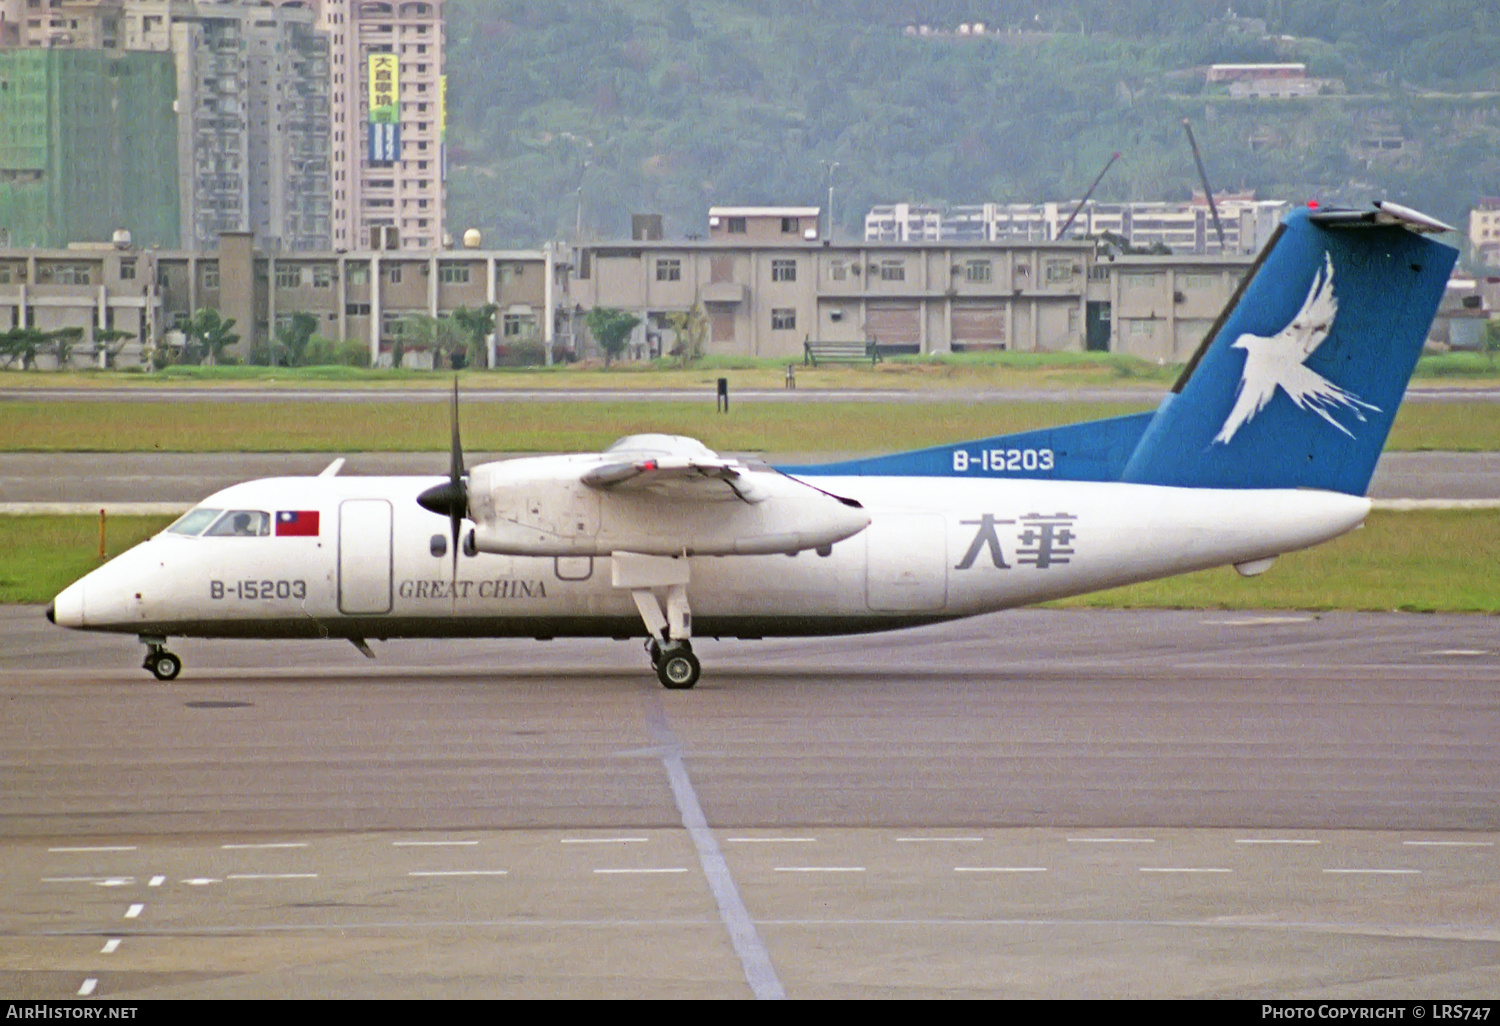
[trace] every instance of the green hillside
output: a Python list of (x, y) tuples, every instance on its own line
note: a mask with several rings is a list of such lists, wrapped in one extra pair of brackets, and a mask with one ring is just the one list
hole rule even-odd
[[(1256, 189), (1262, 197), (1354, 203), (1384, 195), (1459, 220), (1479, 196), (1500, 193), (1500, 2), (1353, 3), (1342, 0), (1240, 0), (1228, 19), (1224, 0), (1123, 0), (1044, 4), (997, 1), (900, 3), (851, 0), (740, 3), (678, 0), (449, 0), (449, 226), (482, 228), (489, 245), (528, 245), (571, 236), (580, 210), (585, 237), (624, 236), (632, 212), (662, 212), (672, 235), (702, 232), (708, 204), (825, 203), (828, 178), (820, 161), (839, 161), (834, 212), (844, 232), (858, 233), (870, 205), (901, 201), (1016, 202), (1077, 197), (1114, 150), (1124, 154), (1099, 189), (1099, 199), (1185, 199), (1197, 181), (1180, 120), (1192, 118), (1215, 190)], [(1203, 69), (1213, 62), (1305, 62), (1309, 75), (1334, 83), (1317, 96), (1275, 101), (1234, 98), (1222, 85), (1205, 85)], [(958, 24), (985, 22), (984, 37), (957, 35)], [(934, 30), (925, 36), (906, 31), (920, 22)]]

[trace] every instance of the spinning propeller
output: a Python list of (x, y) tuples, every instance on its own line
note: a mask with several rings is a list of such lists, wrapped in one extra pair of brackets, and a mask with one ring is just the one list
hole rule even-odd
[(452, 552), (453, 579), (456, 584), (459, 543), (462, 522), (468, 512), (468, 492), (460, 437), (458, 411), (458, 382), (455, 377), (452, 403), (449, 481), (425, 490), (417, 498), (419, 505), (432, 512), (447, 515), (450, 523), (450, 540)]

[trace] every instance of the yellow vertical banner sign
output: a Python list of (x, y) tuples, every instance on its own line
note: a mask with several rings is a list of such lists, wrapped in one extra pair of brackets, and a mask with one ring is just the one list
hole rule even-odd
[(440, 179), (446, 180), (447, 165), (446, 136), (447, 104), (446, 98), (447, 86), (447, 76), (443, 75), (439, 77), (439, 105)]
[(400, 148), (399, 63), (396, 55), (389, 53), (372, 53), (368, 55), (369, 124), (369, 161), (374, 162), (393, 162), (399, 159)]

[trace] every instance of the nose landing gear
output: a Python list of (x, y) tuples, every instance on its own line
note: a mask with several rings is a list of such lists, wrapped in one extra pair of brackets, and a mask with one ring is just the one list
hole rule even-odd
[(160, 681), (170, 681), (177, 677), (182, 667), (181, 658), (165, 649), (165, 639), (142, 636), (140, 640), (147, 646), (147, 651), (142, 667), (149, 671)]

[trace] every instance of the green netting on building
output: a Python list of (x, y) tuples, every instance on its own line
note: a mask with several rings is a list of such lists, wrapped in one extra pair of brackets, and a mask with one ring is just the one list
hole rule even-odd
[(107, 241), (117, 227), (129, 229), (137, 245), (176, 248), (180, 243), (176, 148), (175, 73), (172, 54), (148, 52), (117, 53), (98, 50), (26, 49), (0, 51), (0, 235), (12, 246), (62, 247), (73, 241)]

